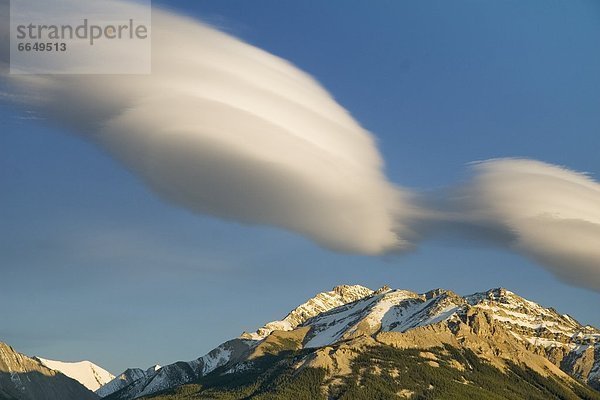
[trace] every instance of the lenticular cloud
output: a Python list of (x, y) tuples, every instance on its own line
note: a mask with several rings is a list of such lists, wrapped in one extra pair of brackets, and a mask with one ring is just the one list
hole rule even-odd
[(600, 290), (600, 185), (586, 175), (537, 161), (521, 159), (500, 159), (474, 164), (476, 176), (463, 194), (463, 218), (504, 231), (513, 237), (512, 246), (519, 251), (538, 260), (559, 277), (571, 283), (597, 290)]
[(152, 24), (152, 74), (148, 76), (5, 76), (16, 91), (31, 95), (26, 102), (47, 117), (66, 125), (107, 149), (111, 154), (141, 177), (145, 183), (165, 199), (195, 211), (246, 223), (274, 225), (303, 234), (331, 249), (370, 254), (409, 248), (410, 232), (405, 223), (411, 215), (408, 195), (388, 182), (382, 172), (382, 161), (372, 137), (314, 79), (285, 61), (196, 21), (154, 9)]
[[(465, 186), (447, 191), (460, 196), (418, 197), (389, 183), (382, 172), (383, 163), (373, 139), (314, 79), (285, 61), (201, 23), (154, 8), (152, 23), (152, 75), (143, 76), (77, 76), (43, 75), (33, 76), (0, 74), (1, 81), (7, 88), (1, 97), (29, 108), (102, 146), (163, 198), (194, 211), (245, 223), (271, 225), (297, 232), (331, 249), (372, 255), (411, 249), (415, 239), (450, 230), (457, 236), (473, 230), (487, 234), (498, 244), (509, 246), (535, 259), (565, 281), (600, 291), (600, 185), (585, 175), (532, 160), (493, 160), (475, 164), (476, 177)], [(101, 4), (113, 8), (125, 3), (107, 0)]]

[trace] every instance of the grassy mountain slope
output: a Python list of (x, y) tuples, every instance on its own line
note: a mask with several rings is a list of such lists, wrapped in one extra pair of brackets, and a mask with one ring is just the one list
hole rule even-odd
[(499, 400), (504, 399), (525, 399), (538, 400), (561, 399), (581, 399), (600, 400), (600, 393), (576, 381), (564, 381), (551, 376), (544, 376), (525, 366), (510, 364), (504, 371), (484, 361), (469, 349), (459, 349), (448, 345), (424, 350), (416, 349), (401, 349), (381, 344), (367, 347), (351, 362), (351, 372), (345, 376), (330, 375), (326, 368), (294, 368), (298, 361), (307, 356), (301, 352), (285, 352), (276, 357), (267, 355), (261, 358), (255, 369), (222, 375), (217, 371), (193, 384), (183, 386), (173, 390), (145, 398), (155, 400), (212, 399), (232, 400), (252, 398), (268, 400), (341, 399), (364, 400), (401, 398), (422, 399), (455, 399), (470, 398)]

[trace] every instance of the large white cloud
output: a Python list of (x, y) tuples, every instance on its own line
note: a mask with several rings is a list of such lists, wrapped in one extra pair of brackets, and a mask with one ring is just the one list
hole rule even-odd
[(196, 21), (154, 8), (152, 23), (152, 74), (147, 76), (84, 75), (4, 76), (12, 86), (12, 95), (23, 94), (28, 106), (98, 143), (137, 174), (162, 197), (192, 210), (246, 223), (274, 225), (300, 233), (332, 249), (370, 254), (409, 248), (411, 233), (405, 223), (413, 212), (406, 193), (389, 183), (382, 172), (382, 161), (373, 138), (312, 78), (286, 61)]
[(461, 220), (505, 233), (511, 246), (526, 255), (535, 258), (559, 277), (571, 283), (597, 290), (600, 290), (600, 185), (587, 175), (556, 166), (533, 160), (521, 159), (500, 159), (473, 164), (476, 175), (460, 196)]

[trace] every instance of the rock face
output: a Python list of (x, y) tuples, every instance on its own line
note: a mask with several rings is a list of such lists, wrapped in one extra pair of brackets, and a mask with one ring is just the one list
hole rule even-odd
[(26, 356), (17, 352), (9, 346), (0, 342), (0, 399), (19, 400), (91, 400), (100, 398), (75, 380), (45, 366), (38, 360)]
[(533, 302), (527, 300), (509, 291), (501, 288), (465, 297), (469, 305), (485, 311), (493, 319), (496, 324), (501, 326), (524, 345), (526, 349), (547, 359), (567, 373), (586, 382), (600, 391), (600, 330), (590, 326), (584, 326), (566, 314), (560, 314), (552, 308), (545, 308)]
[[(376, 291), (360, 286), (344, 286), (336, 287), (330, 292), (321, 293), (293, 310), (282, 320), (269, 323), (254, 333), (245, 333), (239, 338), (225, 343), (199, 359), (185, 363), (181, 362), (164, 367), (152, 376), (144, 376), (108, 396), (107, 399), (131, 399), (148, 395), (188, 383), (211, 374), (223, 376), (253, 369), (261, 356), (291, 353), (305, 355), (293, 361), (294, 368), (320, 367), (327, 371), (323, 392), (327, 393), (352, 370), (352, 362), (371, 348), (383, 345), (427, 354), (448, 346), (473, 352), (480, 359), (500, 370), (507, 370), (517, 365), (525, 366), (541, 376), (551, 376), (566, 383), (567, 387), (578, 384), (575, 379), (588, 383), (592, 387), (600, 390), (600, 330), (589, 326), (583, 326), (572, 318), (527, 300), (505, 289), (499, 288), (462, 297), (448, 290), (438, 289), (421, 294), (384, 287)], [(439, 365), (438, 359), (424, 356), (429, 366)], [(468, 365), (457, 363), (456, 368), (468, 368)]]
[(126, 387), (132, 383), (143, 378), (147, 378), (153, 376), (162, 367), (156, 365), (145, 370), (143, 370), (138, 368), (128, 369), (102, 386), (96, 390), (96, 394), (102, 397), (106, 396), (121, 389)]

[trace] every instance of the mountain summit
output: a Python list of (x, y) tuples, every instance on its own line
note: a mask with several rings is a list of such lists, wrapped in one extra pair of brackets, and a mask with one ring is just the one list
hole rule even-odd
[(243, 398), (267, 394), (273, 398), (289, 398), (282, 395), (293, 389), (297, 393), (304, 392), (308, 398), (371, 398), (372, 394), (392, 393), (394, 397), (430, 396), (445, 398), (459, 398), (464, 395), (480, 398), (583, 398), (600, 399), (600, 336), (600, 329), (582, 325), (570, 316), (539, 305), (501, 287), (462, 297), (449, 290), (437, 289), (422, 293), (384, 287), (374, 291), (365, 287), (344, 285), (319, 294), (297, 307), (281, 320), (268, 323), (254, 333), (244, 333), (238, 338), (225, 342), (204, 356), (189, 362), (178, 362), (144, 374), (123, 385), (112, 382), (96, 392), (108, 400), (126, 400), (164, 393), (164, 399), (175, 399), (183, 392), (189, 398)]

